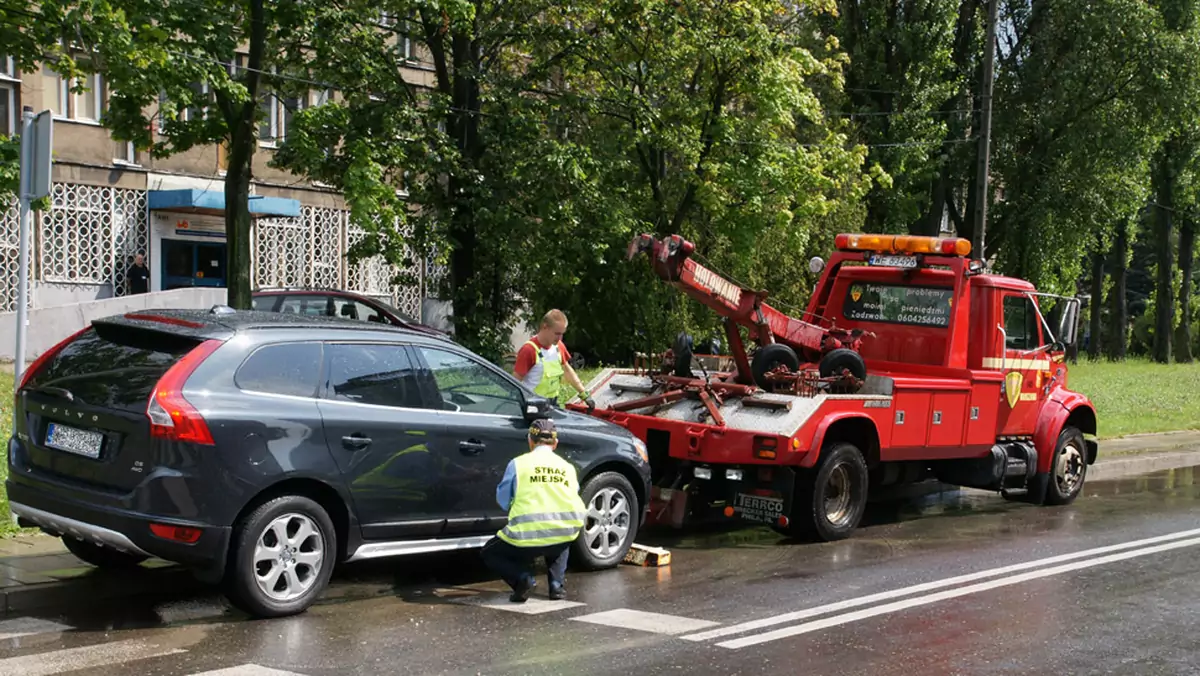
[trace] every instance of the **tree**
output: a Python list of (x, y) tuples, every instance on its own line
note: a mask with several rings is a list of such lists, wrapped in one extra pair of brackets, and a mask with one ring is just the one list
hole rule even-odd
[[(189, 0), (117, 0), (93, 7), (107, 9), (101, 24), (83, 36), (79, 46), (88, 54), (81, 67), (105, 73), (111, 96), (104, 120), (117, 140), (131, 141), (155, 157), (165, 157), (200, 146), (221, 145), (227, 164), (224, 182), (229, 305), (248, 310), (251, 300), (249, 271), (251, 254), (249, 197), (253, 158), (258, 146), (262, 99), (303, 86), (295, 78), (304, 76), (312, 53), (307, 47), (316, 31), (336, 32), (345, 15), (335, 8), (318, 10), (312, 3), (277, 3), (266, 0), (222, 0), (200, 3)], [(49, 0), (41, 5), (43, 11), (64, 12), (75, 3), (68, 0)]]
[(1127, 291), (1127, 280), (1128, 260), (1131, 252), (1130, 233), (1132, 226), (1128, 218), (1117, 223), (1115, 230), (1115, 240), (1111, 253), (1113, 270), (1111, 274), (1112, 283), (1109, 297), (1112, 304), (1110, 325), (1111, 329), (1108, 337), (1106, 354), (1110, 360), (1124, 360), (1127, 354), (1129, 325), (1129, 313)]
[[(105, 16), (91, 14), (89, 6), (49, 4), (36, 7), (27, 3), (13, 0), (0, 0), (0, 44), (5, 55), (12, 59), (17, 70), (28, 71), (45, 64), (70, 81), (76, 81), (82, 73), (71, 52), (63, 48), (64, 41), (94, 34), (103, 27)], [(9, 136), (0, 134), (0, 209), (16, 198), (19, 187), (20, 135)], [(20, 120), (20, 111), (15, 114)]]

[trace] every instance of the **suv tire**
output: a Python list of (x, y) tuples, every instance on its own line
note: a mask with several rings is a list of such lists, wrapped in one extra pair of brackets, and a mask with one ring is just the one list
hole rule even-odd
[(74, 556), (87, 563), (102, 569), (128, 569), (137, 567), (149, 557), (142, 555), (130, 554), (77, 539), (70, 536), (62, 536), (61, 540), (65, 546)]
[(257, 617), (280, 617), (303, 612), (319, 597), (326, 587), (335, 564), (338, 550), (335, 529), (326, 511), (315, 501), (303, 496), (290, 495), (275, 498), (259, 506), (241, 519), (234, 529), (228, 569), (225, 580), (226, 594), (235, 607)]
[(572, 545), (570, 561), (583, 570), (596, 570), (610, 568), (621, 562), (636, 538), (640, 512), (637, 495), (628, 479), (618, 472), (604, 472), (588, 479), (582, 486), (581, 497), (587, 510), (584, 522), (584, 529)]

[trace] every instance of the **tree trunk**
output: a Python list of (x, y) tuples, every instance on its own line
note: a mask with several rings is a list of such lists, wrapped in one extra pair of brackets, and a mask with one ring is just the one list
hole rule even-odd
[(1174, 304), (1172, 264), (1173, 204), (1175, 138), (1165, 142), (1159, 156), (1155, 176), (1156, 216), (1155, 239), (1157, 265), (1155, 330), (1151, 355), (1153, 360), (1160, 363), (1170, 363), (1172, 358), (1172, 343)]
[[(453, 321), (456, 339), (469, 347), (479, 348), (482, 327), (490, 323), (496, 309), (488, 307), (492, 302), (492, 295), (487, 292), (491, 279), (477, 264), (482, 257), (475, 254), (479, 237), (474, 209), (476, 188), (472, 177), (484, 152), (479, 123), (481, 104), (478, 76), (480, 60), (479, 46), (468, 34), (456, 33), (451, 39), (452, 82), (445, 83), (452, 93), (453, 108), (449, 130), (454, 136), (461, 158), (461, 174), (449, 177), (447, 202), (452, 210), (450, 224)], [(499, 264), (493, 259), (491, 265)]]
[(1179, 262), (1182, 278), (1179, 299), (1181, 314), (1180, 323), (1176, 337), (1176, 360), (1183, 363), (1189, 363), (1193, 362), (1190, 299), (1192, 288), (1192, 279), (1195, 233), (1194, 224), (1189, 216), (1182, 219), (1179, 248)]
[(256, 110), (266, 38), (266, 23), (264, 0), (252, 0), (250, 4), (250, 32), (246, 86), (250, 98), (248, 102), (236, 104), (227, 109), (231, 114), (227, 121), (229, 129), (229, 143), (228, 164), (224, 185), (225, 201), (225, 220), (227, 247), (227, 305), (236, 309), (247, 310), (252, 308), (252, 283), (250, 271), (252, 258), (251, 239), (251, 217), (249, 209), (250, 183), (252, 176), (252, 160), (257, 144)]
[(1090, 320), (1089, 325), (1088, 358), (1094, 361), (1099, 359), (1101, 355), (1101, 342), (1104, 275), (1104, 260), (1105, 254), (1101, 249), (1098, 241), (1097, 249), (1093, 254), (1093, 260), (1091, 286), (1091, 297), (1089, 301)]
[(1112, 253), (1113, 257), (1112, 272), (1113, 283), (1110, 298), (1112, 302), (1110, 328), (1107, 344), (1107, 354), (1110, 360), (1122, 361), (1126, 358), (1128, 327), (1128, 308), (1126, 291), (1127, 281), (1127, 263), (1130, 244), (1129, 237), (1130, 223), (1126, 221), (1119, 224), (1116, 239)]

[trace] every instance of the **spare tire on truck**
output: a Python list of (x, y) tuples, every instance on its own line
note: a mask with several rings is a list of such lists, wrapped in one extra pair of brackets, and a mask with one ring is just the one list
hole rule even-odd
[(751, 374), (756, 385), (764, 390), (769, 390), (771, 385), (766, 379), (766, 375), (780, 366), (786, 366), (789, 371), (794, 372), (799, 369), (799, 358), (791, 347), (783, 344), (775, 343), (763, 346), (754, 354), (751, 365)]

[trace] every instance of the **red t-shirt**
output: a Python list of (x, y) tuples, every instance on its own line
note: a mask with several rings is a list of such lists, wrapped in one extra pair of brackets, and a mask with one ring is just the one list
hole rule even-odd
[[(517, 379), (524, 379), (537, 362), (537, 352), (533, 346), (527, 341), (518, 351), (514, 368), (514, 374)], [(564, 365), (568, 363), (571, 357), (564, 343), (560, 341), (558, 346), (562, 359)], [(534, 337), (533, 342), (540, 345)]]

